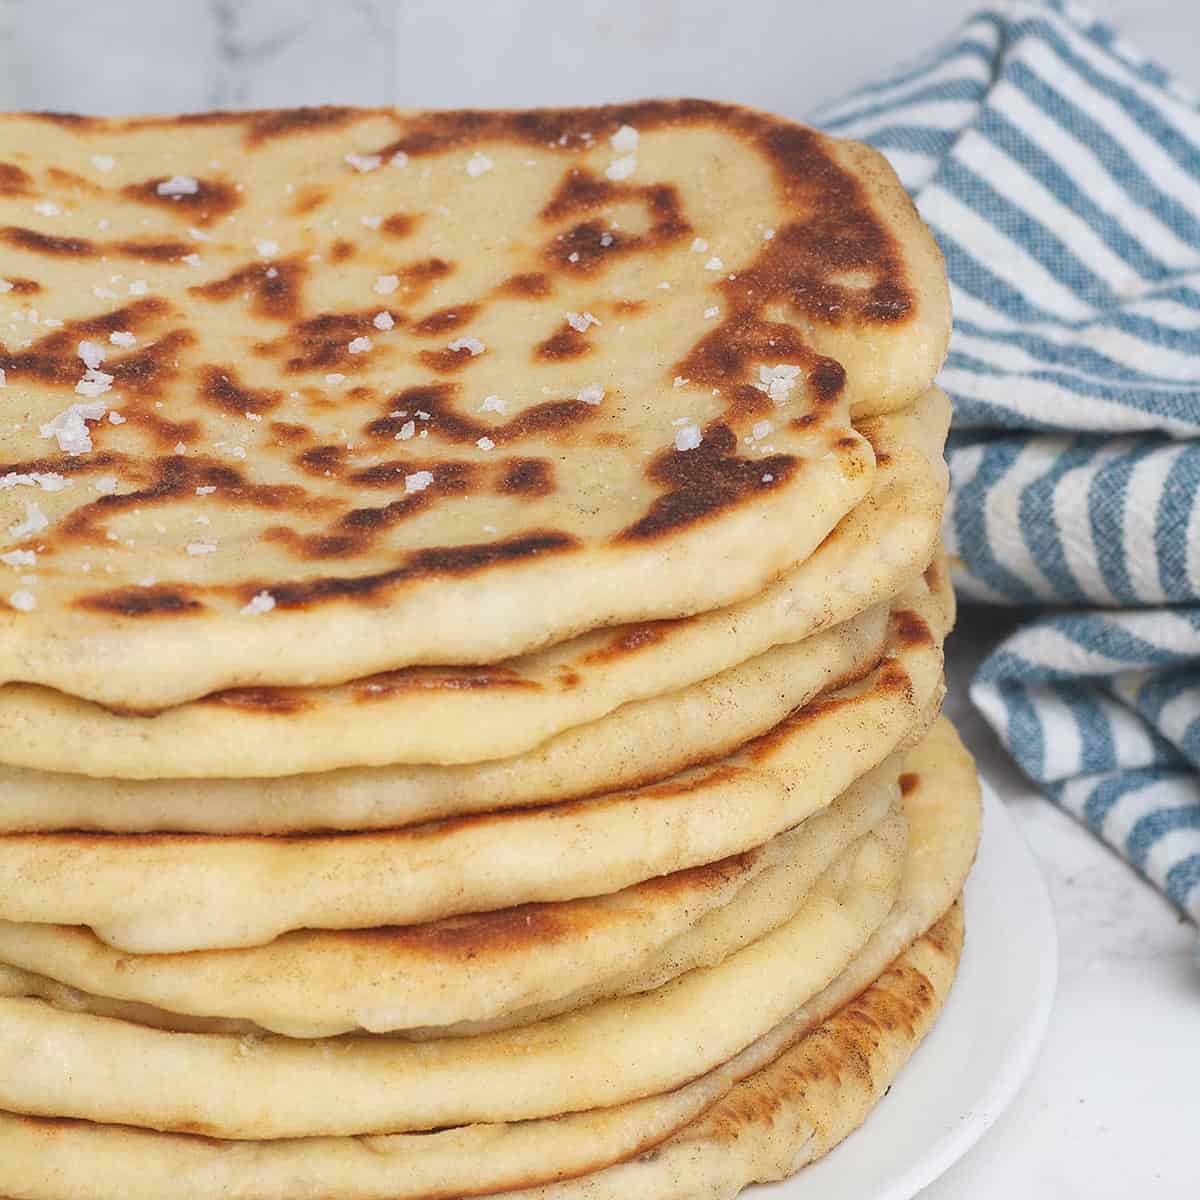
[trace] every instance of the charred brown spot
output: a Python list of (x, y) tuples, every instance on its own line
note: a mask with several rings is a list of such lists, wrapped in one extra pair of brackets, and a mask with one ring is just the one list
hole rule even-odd
[(169, 240), (159, 241), (132, 239), (110, 244), (106, 249), (110, 252), (146, 261), (161, 262), (178, 262), (194, 251), (194, 247), (187, 243)]
[(441, 309), (427, 315), (412, 326), (411, 331), (418, 336), (437, 336), (460, 328), (475, 317), (480, 309), (477, 304), (464, 304)]
[[(161, 396), (166, 384), (179, 374), (179, 353), (196, 342), (196, 335), (188, 329), (172, 330), (155, 341), (124, 356), (119, 360), (106, 360), (106, 370), (114, 376), (113, 388), (145, 397)], [(194, 424), (176, 426), (180, 430), (186, 428), (194, 430)], [(187, 435), (181, 433), (175, 440), (186, 440)], [(145, 413), (147, 420), (153, 415)]]
[(581, 211), (591, 211), (610, 201), (636, 201), (646, 205), (650, 225), (644, 234), (634, 234), (609, 228), (596, 217), (582, 222), (556, 236), (544, 250), (544, 256), (559, 269), (582, 273), (590, 272), (608, 258), (649, 250), (676, 242), (693, 232), (683, 214), (681, 201), (676, 187), (666, 184), (638, 186), (601, 180), (580, 169), (571, 169), (541, 215), (546, 221), (554, 221)]
[(293, 714), (311, 706), (300, 691), (286, 688), (256, 687), (228, 689), (206, 695), (201, 699), (205, 703), (222, 705), (256, 713), (279, 716)]
[(437, 372), (442, 373), (454, 372), (469, 364), (473, 358), (478, 357), (465, 347), (452, 349), (447, 347), (436, 350), (425, 350), (420, 352), (419, 358), (422, 363)]
[(82, 596), (76, 602), (77, 606), (88, 611), (131, 617), (150, 617), (194, 615), (205, 607), (187, 592), (177, 587), (157, 586), (142, 588), (138, 587), (124, 588)]
[(247, 302), (252, 314), (279, 320), (292, 318), (301, 310), (302, 286), (307, 274), (306, 265), (294, 260), (282, 260), (270, 263), (255, 263), (244, 267), (221, 279), (189, 288), (190, 293), (212, 301), (223, 301), (239, 297)]
[(291, 207), (293, 215), (301, 216), (309, 214), (324, 204), (330, 197), (329, 189), (315, 185), (308, 185), (299, 190)]
[(651, 481), (668, 490), (653, 501), (645, 515), (617, 535), (619, 541), (653, 540), (675, 530), (704, 521), (717, 513), (751, 501), (763, 492), (787, 482), (799, 467), (798, 459), (789, 455), (779, 454), (750, 459), (737, 457), (737, 437), (725, 423), (717, 422), (706, 427), (701, 445), (689, 451), (669, 450), (655, 457), (647, 473)]
[(357, 253), (357, 247), (352, 241), (343, 238), (334, 242), (330, 248), (330, 258), (333, 263), (338, 264), (347, 261)]
[(360, 118), (361, 112), (351, 107), (339, 106), (316, 106), (271, 110), (254, 115), (244, 135), (247, 146), (257, 146), (267, 141), (294, 134), (341, 128)]
[(923, 572), (923, 578), (930, 591), (935, 592), (941, 589), (943, 581), (942, 567), (940, 562), (936, 557)]
[(406, 389), (389, 400), (389, 409), (397, 414), (370, 423), (365, 430), (372, 437), (394, 437), (419, 411), (428, 415), (417, 418), (422, 428), (443, 441), (460, 444), (477, 442), (481, 437), (488, 437), (497, 445), (511, 444), (529, 437), (566, 433), (584, 422), (596, 419), (600, 407), (576, 400), (552, 401), (530, 407), (504, 424), (487, 424), (454, 408), (451, 403), (458, 385), (443, 384)]
[(514, 275), (505, 280), (500, 286), (498, 290), (504, 294), (531, 299), (547, 297), (551, 292), (552, 288), (550, 280), (545, 274), (538, 272), (529, 272)]
[(305, 471), (312, 474), (324, 475), (337, 473), (340, 469), (347, 453), (344, 445), (327, 444), (310, 448), (299, 455), (295, 461)]
[(632, 626), (597, 650), (588, 653), (584, 660), (587, 664), (601, 664), (608, 663), (635, 653), (644, 648), (660, 644), (678, 623), (673, 621), (659, 621)]
[(900, 775), (898, 781), (899, 786), (902, 796), (907, 797), (919, 786), (920, 778), (917, 773), (907, 772)]
[(898, 639), (907, 646), (914, 646), (932, 644), (934, 640), (931, 630), (925, 620), (917, 613), (911, 610), (903, 609), (892, 613), (892, 623)]
[(248, 588), (251, 594), (268, 587), (281, 608), (303, 608), (314, 604), (339, 600), (377, 596), (405, 583), (436, 576), (464, 576), (549, 555), (562, 554), (579, 547), (579, 541), (568, 533), (556, 531), (534, 531), (496, 542), (446, 547), (433, 547), (411, 552), (403, 564), (387, 571), (351, 577), (325, 577), (293, 582), (265, 582)]
[(606, 179), (602, 179), (581, 168), (571, 168), (564, 176), (551, 199), (541, 210), (542, 219), (548, 221), (558, 221), (580, 212), (590, 212), (621, 196), (627, 196), (631, 190)]
[(361, 356), (350, 354), (349, 344), (356, 338), (374, 333), (373, 319), (378, 310), (373, 308), (365, 311), (321, 314), (293, 325), (286, 336), (261, 348), (269, 352), (291, 354), (285, 364), (288, 371), (294, 373), (312, 370), (361, 365)]
[(21, 277), (14, 278), (10, 276), (7, 280), (13, 293), (19, 295), (30, 295), (39, 293), (42, 289), (41, 284), (32, 279)]
[(77, 173), (54, 166), (49, 166), (46, 170), (46, 178), (58, 189), (78, 194), (96, 195), (103, 191), (95, 183)]
[(120, 194), (128, 200), (161, 208), (173, 213), (191, 224), (204, 226), (234, 210), (240, 203), (239, 193), (227, 181), (195, 178), (195, 191), (169, 190), (166, 195), (159, 189), (169, 183), (169, 177), (161, 176), (138, 183), (126, 185)]
[(619, 315), (634, 315), (644, 311), (647, 306), (645, 301), (636, 300), (622, 299), (613, 303), (613, 311)]
[(511, 668), (495, 666), (474, 667), (412, 667), (390, 672), (380, 673), (355, 682), (351, 687), (354, 697), (361, 701), (373, 701), (399, 694), (417, 691), (538, 690), (541, 686)]
[[(82, 369), (78, 356), (78, 344), (81, 339), (96, 338), (106, 340), (110, 333), (118, 331), (144, 331), (159, 318), (170, 312), (170, 306), (159, 298), (148, 298), (96, 316), (68, 322), (59, 329), (35, 341), (27, 348), (6, 358), (0, 358), (0, 364), (11, 377), (35, 379), (49, 383), (64, 385), (76, 382)], [(130, 356), (106, 360), (105, 369), (116, 376), (115, 366), (127, 367), (131, 360)]]
[(32, 184), (32, 180), (28, 173), (16, 164), (5, 162), (0, 162), (0, 196), (16, 196), (29, 194)]
[(845, 370), (840, 363), (828, 358), (820, 358), (813, 366), (809, 374), (809, 382), (816, 397), (820, 402), (831, 403), (839, 397), (844, 389), (846, 378)]
[(591, 351), (592, 345), (584, 334), (568, 324), (536, 346), (534, 350), (534, 358), (546, 361), (574, 359), (585, 355)]
[(200, 395), (205, 401), (227, 412), (237, 415), (252, 413), (260, 415), (278, 406), (282, 401), (282, 393), (273, 389), (252, 389), (244, 387), (238, 380), (236, 373), (232, 368), (207, 366), (200, 369), (201, 388)]
[(763, 320), (748, 308), (737, 308), (721, 324), (703, 336), (682, 360), (675, 365), (673, 373), (686, 378), (694, 384), (720, 388), (724, 392), (741, 388), (739, 413), (750, 416), (773, 408), (767, 395), (744, 382), (757, 364), (783, 362), (810, 367), (815, 357), (798, 329), (789, 324)]
[(538, 497), (550, 494), (555, 490), (555, 484), (552, 464), (546, 459), (523, 458), (513, 460), (504, 465), (499, 491), (503, 493)]
[(91, 241), (82, 238), (60, 237), (40, 233), (31, 229), (15, 226), (8, 226), (0, 230), (0, 237), (8, 244), (25, 251), (59, 257), (87, 257), (96, 254), (96, 247)]
[(409, 236), (414, 230), (420, 218), (416, 215), (402, 212), (397, 212), (386, 217), (379, 227), (381, 232), (391, 237), (400, 238)]
[(297, 423), (276, 421), (269, 424), (270, 431), (278, 443), (290, 445), (307, 439), (310, 435), (310, 431), (306, 426)]

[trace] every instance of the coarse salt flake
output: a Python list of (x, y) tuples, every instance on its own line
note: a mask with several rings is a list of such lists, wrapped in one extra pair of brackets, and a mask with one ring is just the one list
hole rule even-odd
[(761, 481), (764, 483), (770, 483), (774, 481), (774, 475), (770, 473), (762, 474)]
[(464, 336), (448, 343), (448, 349), (455, 352), (467, 350), (472, 357), (482, 354), (486, 348), (484, 343), (475, 336)]
[(476, 178), (493, 169), (494, 165), (493, 161), (482, 153), (477, 151), (466, 164), (465, 169), (469, 176)]
[(778, 404), (785, 404), (801, 372), (801, 366), (789, 364), (778, 364), (774, 366), (760, 366), (758, 389), (767, 392), (772, 401)]
[(94, 491), (102, 495), (112, 495), (117, 491), (118, 481), (115, 477), (109, 476), (104, 476), (95, 480), (93, 484)]
[(350, 341), (347, 347), (349, 354), (358, 354), (365, 353), (371, 350), (373, 345), (370, 338), (365, 336), (359, 336)]
[(503, 415), (506, 411), (506, 401), (497, 395), (493, 394), (485, 396), (480, 408), (479, 412), (494, 412)]
[(705, 264), (705, 269), (712, 271), (721, 271), (725, 268), (723, 262), (718, 256), (713, 256), (708, 259)]
[(630, 177), (636, 169), (637, 162), (634, 155), (630, 154), (613, 160), (605, 170), (606, 177), (613, 181), (621, 181)]
[(276, 600), (270, 592), (264, 590), (259, 592), (240, 610), (240, 614), (246, 616), (260, 616), (273, 610), (276, 606)]
[(76, 385), (74, 390), (77, 394), (92, 398), (102, 395), (110, 390), (114, 377), (110, 374), (94, 369), (89, 368), (85, 372), (83, 377)]
[(761, 439), (769, 435), (773, 431), (773, 426), (771, 422), (766, 420), (761, 420), (754, 423), (751, 431), (753, 439)]
[(328, 384), (336, 386), (344, 382), (346, 378), (344, 374), (337, 372), (332, 372), (325, 375), (325, 380)]
[(126, 420), (122, 414), (118, 410), (113, 410), (108, 413), (108, 419), (109, 423), (115, 426), (124, 424)]
[(600, 237), (599, 242), (602, 247), (606, 248), (612, 245), (615, 239), (613, 235), (608, 232), (603, 232)]
[(683, 452), (695, 449), (702, 443), (703, 436), (699, 426), (693, 423), (689, 423), (677, 429), (674, 438), (674, 444), (677, 451)]
[(712, 306), (704, 310), (704, 319), (712, 319), (719, 315), (719, 307), (715, 306)]
[(33, 473), (27, 474), (14, 472), (10, 472), (0, 478), (0, 492), (18, 486), (38, 486), (48, 492), (60, 492), (67, 486), (67, 481), (64, 476), (56, 473)]
[(397, 275), (392, 274), (390, 275), (381, 275), (377, 277), (373, 286), (373, 290), (378, 294), (390, 294), (396, 291), (399, 285), (399, 279)]
[(79, 358), (83, 361), (86, 367), (94, 370), (99, 368), (105, 357), (105, 350), (103, 346), (97, 343), (89, 341), (80, 341), (77, 350)]
[(0, 389), (7, 386), (6, 374), (3, 368), (0, 368)]
[(383, 216), (375, 215), (368, 215), (360, 217), (361, 224), (366, 227), (373, 230), (378, 230), (382, 224)]
[(673, 380), (673, 388), (680, 388), (684, 386), (690, 381), (688, 377), (676, 376)]
[(375, 328), (381, 331), (387, 331), (393, 329), (395, 322), (390, 312), (382, 311), (375, 315), (372, 323)]
[(495, 442), (491, 439), (485, 436), (478, 439), (475, 444), (480, 449), (484, 451), (489, 451), (495, 448)]
[(180, 261), (191, 266), (200, 266), (202, 261), (199, 254), (194, 252), (181, 256)]
[(692, 252), (701, 253), (706, 252), (709, 248), (709, 242), (706, 240), (697, 236), (692, 243), (690, 248)]
[(19, 590), (10, 594), (9, 599), (10, 606), (21, 612), (30, 612), (37, 608), (37, 600), (34, 594), (26, 590)]
[(434, 483), (434, 477), (431, 471), (424, 470), (405, 475), (405, 488), (406, 494), (422, 492)]
[(610, 138), (610, 143), (613, 149), (621, 154), (628, 154), (633, 152), (637, 149), (639, 141), (638, 131), (633, 127), (624, 123)]
[(401, 169), (407, 167), (409, 160), (408, 154), (403, 151), (396, 151), (392, 156), (390, 160), (390, 164), (395, 167)]
[[(39, 433), (42, 438), (56, 440), (60, 450), (74, 456), (92, 450), (93, 445), (86, 421), (99, 421), (105, 414), (107, 407), (101, 400), (82, 404), (75, 404), (57, 415), (49, 422), (40, 426)], [(110, 382), (112, 376), (105, 376), (101, 373), (88, 371), (89, 375), (95, 374)], [(82, 382), (75, 387), (77, 392), (84, 386)], [(107, 382), (102, 390), (107, 390)]]
[(201, 496), (212, 494), (218, 489), (213, 485), (196, 486), (195, 494)]
[(36, 502), (24, 501), (25, 519), (10, 526), (8, 531), (14, 540), (20, 540), (41, 532), (49, 526), (49, 519), (40, 508)]
[(22, 550), (18, 549), (0, 555), (0, 562), (14, 568), (29, 567), (36, 566), (37, 556), (33, 550)]
[(279, 250), (279, 244), (273, 240), (267, 239), (256, 241), (256, 249), (258, 254), (263, 257), (269, 257), (278, 254)]
[(576, 399), (580, 402), (594, 406), (598, 405), (603, 401), (605, 394), (603, 387), (597, 383), (592, 383), (582, 388), (577, 394)]
[(214, 553), (217, 549), (217, 544), (209, 542), (193, 542), (186, 545), (185, 549), (187, 554), (194, 557), (203, 556)]
[(380, 155), (361, 155), (354, 153), (349, 153), (344, 156), (344, 161), (358, 172), (365, 173), (376, 169), (383, 163)]
[(110, 334), (109, 339), (110, 343), (117, 346), (126, 348), (131, 347), (136, 344), (136, 337), (132, 332), (126, 331), (115, 331)]
[(194, 177), (183, 175), (174, 175), (169, 178), (158, 183), (156, 187), (157, 195), (165, 197), (178, 197), (188, 195), (196, 195), (200, 189), (199, 183)]
[(567, 312), (565, 316), (568, 324), (571, 328), (581, 333), (586, 331), (592, 324), (600, 326), (601, 322), (590, 312), (579, 313), (575, 312)]
[(91, 156), (91, 164), (98, 170), (106, 173), (111, 171), (115, 168), (116, 161), (113, 156), (104, 154), (96, 154)]
[(57, 205), (49, 201), (40, 201), (33, 205), (34, 210), (41, 215), (48, 216), (55, 216), (60, 215), (61, 211)]
[(412, 419), (408, 419), (401, 427), (394, 439), (404, 441), (411, 440), (415, 433), (415, 423)]

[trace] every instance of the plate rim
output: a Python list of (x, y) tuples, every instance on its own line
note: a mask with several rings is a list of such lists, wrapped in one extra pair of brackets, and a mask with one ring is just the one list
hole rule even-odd
[[(1049, 1029), (1057, 987), (1058, 965), (1058, 934), (1053, 905), (1043, 873), (1030, 846), (993, 787), (981, 777), (983, 821), (979, 858), (964, 888), (967, 937), (964, 953), (984, 962), (990, 948), (972, 937), (971, 912), (992, 898), (999, 879), (991, 877), (1002, 867), (1007, 881), (1026, 891), (1026, 903), (1021, 906), (1021, 936), (1031, 944), (1029, 1001), (1025, 1019), (1014, 1025), (1007, 1038), (1011, 1045), (993, 1076), (964, 1102), (964, 1109), (953, 1125), (923, 1145), (912, 1163), (868, 1197), (846, 1192), (843, 1200), (909, 1200), (945, 1173), (978, 1143), (1014, 1100), (1036, 1064)], [(749, 1189), (747, 1195), (772, 1196), (779, 1200), (810, 1200), (809, 1186), (813, 1196), (828, 1194), (818, 1190), (832, 1180), (833, 1161), (844, 1147), (855, 1153), (870, 1153), (873, 1111), (862, 1125), (825, 1157), (786, 1180)], [(913, 1055), (917, 1055), (926, 1044), (935, 1045), (948, 1014), (961, 1016), (983, 996), (959, 986), (961, 970), (936, 1023)], [(902, 1089), (907, 1062), (894, 1083)], [(1016, 917), (1010, 914), (1001, 920), (1016, 925)]]

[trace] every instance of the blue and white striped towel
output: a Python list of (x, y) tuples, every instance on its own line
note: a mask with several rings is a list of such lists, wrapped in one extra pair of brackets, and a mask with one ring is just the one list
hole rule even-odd
[(926, 59), (818, 114), (815, 122), (833, 133), (869, 141), (889, 155), (944, 249), (953, 291), (956, 329), (941, 382), (957, 403), (950, 449), (952, 488), (945, 533), (963, 600), (1042, 609), (985, 660), (970, 695), (1027, 773), (1200, 922), (1200, 284), (1200, 102), (1114, 37), (1112, 30), (1071, 5), (1018, 3), (982, 12)]

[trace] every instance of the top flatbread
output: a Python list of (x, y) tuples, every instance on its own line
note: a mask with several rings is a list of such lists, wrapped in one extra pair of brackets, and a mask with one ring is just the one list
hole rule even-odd
[(927, 388), (946, 348), (949, 306), (939, 254), (887, 165), (873, 152), (746, 109), (678, 100), (604, 109), (492, 114), (330, 110), (119, 120), (17, 116), (0, 119), (0, 312), (3, 422), (0, 426), (1, 679), (39, 683), (114, 706), (150, 709), (236, 685), (328, 684), (406, 665), (491, 662), (607, 624), (684, 615), (740, 601), (804, 559), (871, 485), (873, 454), (849, 421), (905, 405)]

